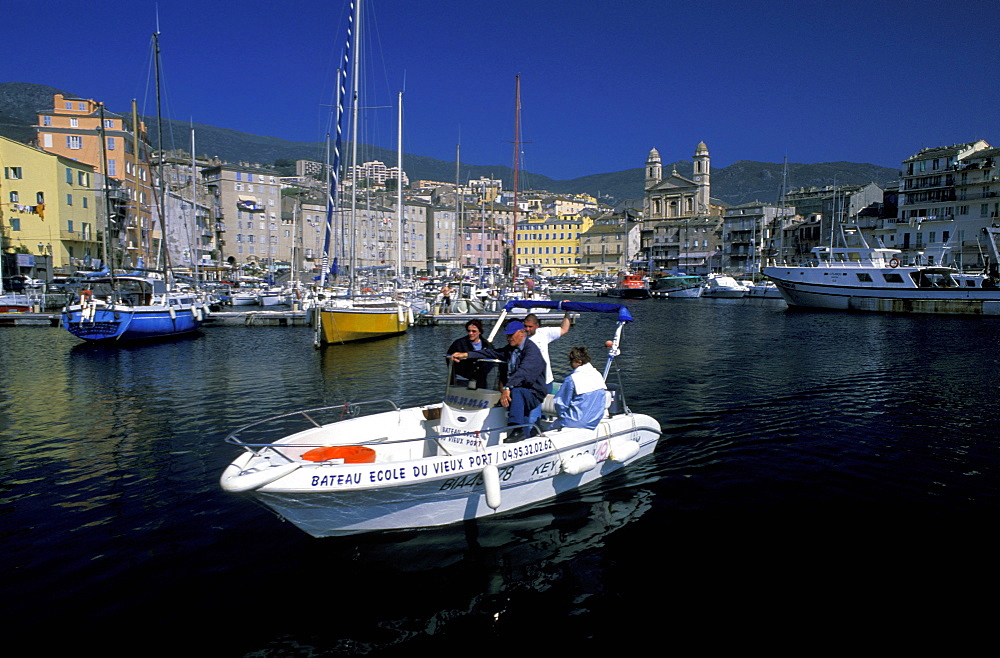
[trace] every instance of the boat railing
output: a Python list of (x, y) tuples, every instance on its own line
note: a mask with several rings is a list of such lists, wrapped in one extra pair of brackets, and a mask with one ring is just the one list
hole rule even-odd
[[(296, 458), (284, 453), (283, 449), (292, 450), (299, 455), (305, 449), (329, 447), (330, 441), (311, 443), (282, 444), (269, 441), (255, 442), (245, 442), (238, 435), (252, 428), (287, 419), (302, 418), (306, 419), (315, 427), (324, 427), (313, 418), (318, 412), (345, 409), (344, 418), (351, 416), (359, 416), (361, 405), (388, 403), (397, 411), (401, 410), (389, 400), (376, 400), (357, 403), (350, 403), (293, 412), (270, 417), (245, 426), (227, 435), (225, 439), (226, 443), (240, 447), (261, 458), (265, 452), (276, 454), (291, 464)], [(502, 433), (516, 431), (537, 436), (544, 434), (544, 429), (537, 424), (528, 423), (521, 425), (506, 425), (442, 434), (421, 435), (397, 439), (380, 438), (372, 440), (350, 440), (350, 446), (381, 446), (431, 441), (446, 455), (453, 455), (447, 442), (453, 442), (456, 437), (488, 438), (481, 448), (492, 447), (498, 444)]]
[(810, 259), (802, 262), (790, 261), (786, 260), (782, 261), (777, 260), (773, 261), (773, 266), (779, 267), (800, 268), (867, 268), (876, 267), (880, 268), (891, 267), (884, 259), (879, 258), (877, 259), (866, 259), (854, 260), (850, 259), (838, 260), (822, 260)]
[(339, 417), (335, 420), (342, 420), (371, 414), (378, 410), (366, 410), (379, 405), (388, 405), (392, 411), (400, 412), (400, 408), (390, 399), (378, 399), (368, 401), (354, 402), (346, 402), (340, 404), (295, 411), (269, 417), (241, 427), (227, 435), (224, 440), (227, 443), (243, 447), (256, 453), (255, 448), (263, 448), (272, 446), (273, 442), (266, 441), (249, 443), (241, 440), (239, 436), (252, 430), (258, 432), (267, 427), (267, 434), (277, 434), (281, 437), (289, 435), (285, 428), (288, 423), (306, 421), (309, 427), (320, 428), (325, 424), (315, 419), (321, 414), (337, 413)]

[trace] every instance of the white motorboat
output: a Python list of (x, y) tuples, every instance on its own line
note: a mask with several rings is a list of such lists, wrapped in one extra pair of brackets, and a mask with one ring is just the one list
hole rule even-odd
[[(661, 433), (659, 423), (649, 416), (630, 411), (619, 389), (610, 386), (605, 416), (596, 429), (556, 428), (551, 396), (547, 398), (534, 437), (518, 442), (506, 442), (511, 431), (506, 408), (498, 405), (501, 393), (498, 380), (503, 364), (481, 359), (482, 376), (466, 381), (449, 378), (443, 402), (403, 409), (386, 400), (294, 412), (249, 425), (230, 434), (225, 440), (245, 451), (224, 470), (220, 482), (223, 490), (248, 493), (309, 534), (318, 537), (446, 525), (531, 506), (586, 485), (653, 452)], [(632, 319), (626, 306), (573, 302), (545, 302), (549, 307), (567, 311), (617, 313), (618, 322), (604, 371), (605, 380), (619, 348), (623, 326)], [(326, 424), (316, 421), (325, 412), (336, 412), (347, 418)], [(538, 306), (538, 300), (509, 302), (505, 310)], [(287, 434), (290, 422), (304, 423), (307, 428)], [(381, 406), (388, 411), (362, 415)]]
[(720, 274), (714, 273), (708, 275), (705, 281), (702, 285), (701, 297), (720, 298), (741, 298), (745, 296), (747, 292), (747, 287), (737, 281), (732, 277)]
[(244, 289), (242, 290), (234, 291), (230, 296), (230, 301), (233, 306), (246, 306), (257, 305), (259, 300), (258, 291)]
[(758, 283), (748, 282), (747, 288), (746, 297), (777, 299), (781, 299), (781, 294), (776, 285), (771, 281), (763, 281)]
[(701, 296), (703, 290), (701, 277), (696, 275), (676, 274), (669, 274), (654, 279), (652, 285), (652, 293), (654, 297), (669, 298), (675, 299), (680, 298), (696, 298)]
[(33, 306), (32, 300), (26, 295), (19, 293), (3, 293), (0, 287), (0, 313), (9, 313), (28, 312), (32, 310)]
[(257, 293), (257, 304), (261, 306), (269, 306), (282, 305), (287, 303), (287, 298), (284, 292), (279, 289), (268, 289), (266, 290), (262, 290)]
[[(812, 260), (806, 264), (767, 266), (763, 272), (775, 283), (788, 306), (843, 310), (915, 313), (1000, 315), (1000, 274), (994, 267), (991, 273), (963, 273), (951, 267), (906, 264), (899, 249), (873, 248), (866, 244), (856, 247), (817, 247), (812, 250)], [(996, 234), (1000, 229), (984, 228), (996, 262), (1000, 260), (995, 242)]]

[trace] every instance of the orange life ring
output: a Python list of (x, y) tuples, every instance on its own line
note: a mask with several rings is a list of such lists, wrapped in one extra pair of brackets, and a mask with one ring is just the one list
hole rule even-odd
[(889, 260), (889, 267), (891, 268), (895, 268), (899, 267), (900, 263), (899, 259), (894, 257)]
[(376, 454), (373, 449), (363, 446), (330, 446), (311, 449), (303, 454), (302, 458), (309, 461), (320, 462), (335, 459), (343, 459), (343, 463), (374, 463)]

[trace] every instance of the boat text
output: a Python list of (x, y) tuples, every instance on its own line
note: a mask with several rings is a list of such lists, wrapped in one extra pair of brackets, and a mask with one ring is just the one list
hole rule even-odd
[(490, 403), (486, 400), (454, 395), (447, 395), (446, 403), (454, 406), (471, 407), (480, 408), (484, 409), (489, 407)]
[(544, 451), (553, 449), (554, 445), (551, 439), (545, 439), (526, 444), (521, 444), (506, 448), (500, 451), (500, 457), (499, 461), (504, 462), (523, 458), (538, 454)]
[(366, 481), (372, 484), (406, 481), (438, 476), (469, 469), (480, 469), (492, 463), (494, 457), (486, 452), (453, 457), (426, 464), (385, 468), (376, 468), (369, 470), (312, 476), (310, 484), (314, 487), (326, 487), (360, 485)]
[[(471, 488), (478, 487), (483, 485), (482, 470), (478, 472), (446, 480), (440, 486), (439, 491), (447, 491), (467, 487)], [(508, 466), (498, 470), (499, 478), (501, 482), (508, 481), (513, 473), (514, 467)]]

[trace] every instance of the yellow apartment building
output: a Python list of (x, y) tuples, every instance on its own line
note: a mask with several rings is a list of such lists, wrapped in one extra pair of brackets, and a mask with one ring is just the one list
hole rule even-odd
[(4, 251), (52, 257), (52, 268), (67, 272), (86, 267), (102, 256), (98, 218), (104, 216), (98, 202), (101, 196), (95, 192), (97, 177), (94, 167), (0, 136), (0, 163), (3, 173), (0, 183), (0, 226)]
[(516, 245), (516, 253), (517, 265), (533, 267), (540, 275), (551, 276), (574, 274), (579, 272), (581, 263), (580, 242), (581, 235), (591, 227), (593, 220), (590, 216), (573, 214), (569, 215), (538, 217), (531, 218), (518, 222)]
[[(122, 266), (136, 266), (141, 258), (148, 264), (154, 262), (162, 232), (154, 218), (158, 215), (153, 190), (153, 177), (150, 172), (146, 128), (138, 119), (111, 112), (94, 100), (69, 97), (62, 94), (53, 94), (53, 109), (39, 112), (36, 128), (38, 146), (45, 150), (79, 162), (91, 165), (98, 174), (107, 173), (110, 188), (109, 203), (113, 233), (124, 233), (126, 243)], [(136, 145), (134, 124), (138, 125), (139, 141)]]

